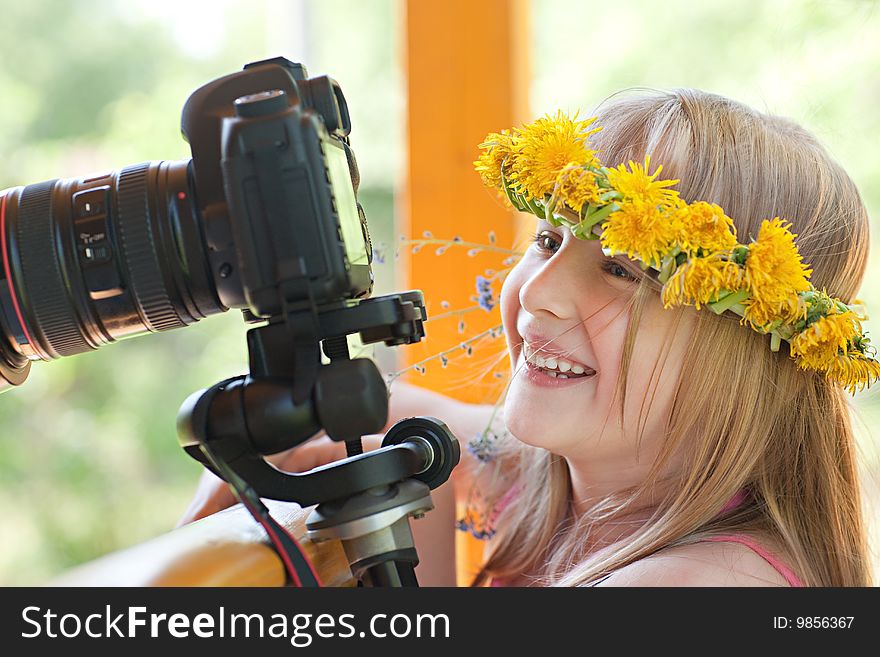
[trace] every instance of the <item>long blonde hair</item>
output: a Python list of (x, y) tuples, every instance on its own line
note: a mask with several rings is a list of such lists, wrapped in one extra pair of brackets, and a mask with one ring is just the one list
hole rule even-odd
[[(503, 442), (499, 458), (511, 464), (514, 480), (499, 478), (487, 497), (497, 500), (512, 484), (520, 488), (518, 499), (501, 513), (486, 563), (473, 583), (537, 572), (544, 585), (583, 585), (664, 548), (693, 542), (708, 535), (738, 530), (773, 537), (800, 578), (810, 586), (868, 586), (871, 580), (849, 396), (818, 375), (798, 370), (785, 347), (772, 353), (767, 338), (739, 324), (735, 317), (687, 308), (664, 312), (697, 312), (697, 320), (677, 385), (663, 448), (644, 483), (608, 496), (579, 518), (573, 517), (568, 466), (563, 458), (513, 439)], [(800, 253), (813, 268), (812, 284), (849, 303), (857, 293), (867, 265), (869, 225), (866, 209), (852, 180), (810, 133), (788, 119), (761, 113), (728, 98), (692, 89), (678, 89), (667, 92), (645, 91), (614, 96), (593, 111), (603, 129), (592, 138), (606, 167), (651, 155), (651, 165), (663, 164), (662, 177), (679, 179), (678, 191), (686, 201), (702, 200), (717, 203), (734, 219), (740, 243), (756, 236), (762, 220), (779, 216), (791, 222)], [(623, 416), (627, 374), (641, 312), (646, 303), (658, 303), (656, 285), (645, 276), (629, 304), (630, 316), (616, 396)], [(607, 523), (624, 523), (641, 505), (659, 503), (654, 514), (625, 538), (596, 549), (595, 529)], [(660, 474), (675, 454), (683, 455), (685, 463), (661, 500), (654, 499), (661, 484), (670, 484)], [(727, 501), (744, 487), (751, 495), (735, 512), (718, 516)]]

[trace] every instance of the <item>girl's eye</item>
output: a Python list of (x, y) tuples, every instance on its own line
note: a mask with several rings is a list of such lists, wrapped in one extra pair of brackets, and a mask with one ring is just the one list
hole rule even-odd
[[(531, 240), (536, 246), (539, 251), (555, 253), (558, 249), (560, 245), (558, 238), (551, 232), (546, 231), (542, 231), (532, 235)], [(605, 258), (601, 264), (602, 268), (609, 276), (633, 282), (639, 280), (618, 262), (609, 258)]]
[(625, 267), (611, 259), (608, 259), (602, 262), (602, 266), (603, 270), (613, 277), (635, 282), (638, 279), (630, 273)]
[(555, 252), (558, 247), (554, 248), (546, 246), (548, 242), (559, 245), (559, 243), (554, 234), (546, 231), (542, 231), (535, 234), (531, 237), (531, 241), (536, 244), (538, 251), (551, 252)]

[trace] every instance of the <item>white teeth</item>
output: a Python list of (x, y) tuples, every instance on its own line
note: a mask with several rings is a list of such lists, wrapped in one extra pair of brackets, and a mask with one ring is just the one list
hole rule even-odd
[[(584, 366), (572, 363), (556, 356), (548, 356), (546, 357), (536, 354), (531, 346), (524, 343), (524, 355), (526, 360), (535, 366), (544, 369), (546, 373), (556, 376), (557, 372), (562, 373), (571, 372), (571, 376), (584, 374), (586, 369)], [(566, 376), (562, 378), (570, 378)]]
[(558, 373), (552, 370), (544, 370), (543, 372), (544, 374), (553, 378), (559, 378), (566, 379), (573, 378), (563, 373)]

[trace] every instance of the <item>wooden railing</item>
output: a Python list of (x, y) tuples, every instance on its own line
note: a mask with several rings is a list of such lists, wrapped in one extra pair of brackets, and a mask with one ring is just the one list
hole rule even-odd
[[(285, 582), (284, 567), (279, 557), (269, 546), (265, 533), (240, 505), (228, 509), (135, 546), (105, 556), (69, 571), (49, 583), (50, 586), (282, 586)], [(336, 540), (314, 543), (306, 538), (305, 521), (310, 511), (292, 503), (266, 501), (273, 516), (296, 537), (312, 561), (324, 586), (353, 586), (355, 582), (341, 544)]]

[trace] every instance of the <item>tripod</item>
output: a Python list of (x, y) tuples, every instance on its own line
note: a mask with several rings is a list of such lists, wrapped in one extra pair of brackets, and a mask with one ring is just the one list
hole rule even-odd
[[(422, 324), (425, 314), (420, 290), (353, 302), (341, 301), (314, 311), (289, 312), (247, 332), (250, 373), (225, 380), (190, 396), (181, 407), (178, 417), (179, 438), (184, 451), (228, 482), (235, 476), (250, 486), (258, 496), (316, 506), (305, 524), (313, 540), (340, 539), (355, 577), (367, 586), (418, 586), (414, 570), (418, 560), (409, 524), (409, 516), (419, 516), (433, 508), (429, 491), (446, 481), (459, 459), (459, 444), (446, 425), (434, 417), (405, 418), (388, 430), (379, 449), (363, 454), (361, 436), (381, 431), (387, 421), (389, 392), (375, 364), (369, 359), (350, 359), (346, 335), (358, 332), (364, 344), (381, 341), (390, 346), (416, 342), (424, 336)], [(302, 443), (323, 428), (332, 439), (346, 442), (348, 457), (303, 473), (284, 473), (262, 458)], [(321, 341), (329, 363), (322, 366), (318, 346)]]

